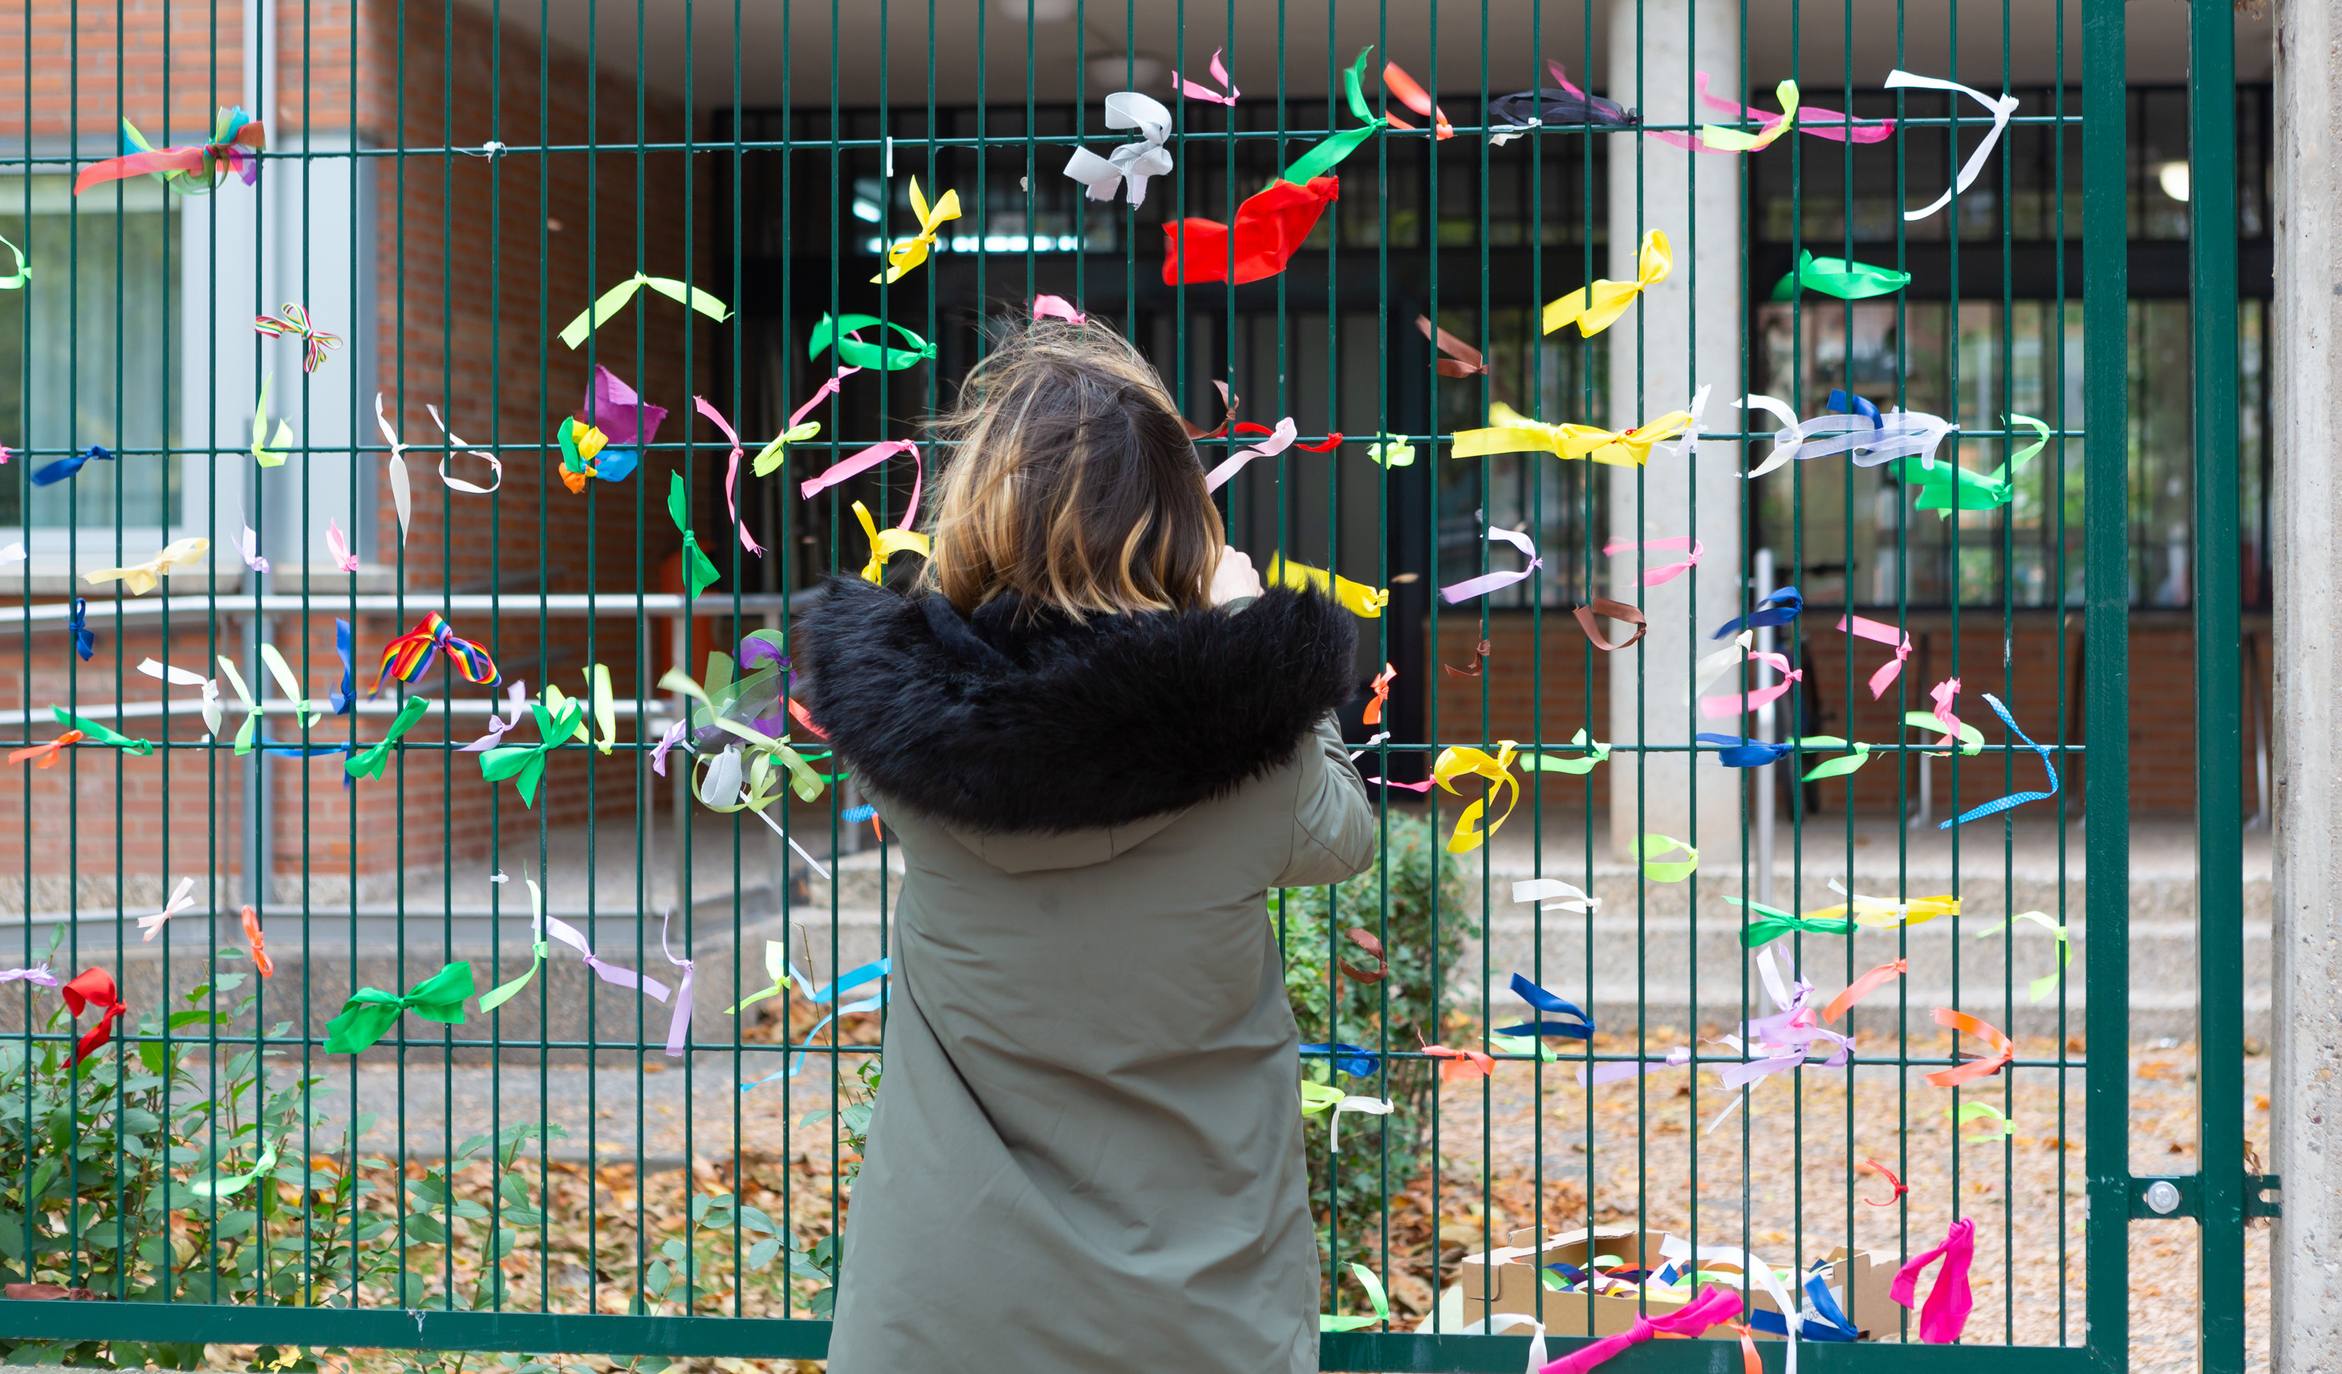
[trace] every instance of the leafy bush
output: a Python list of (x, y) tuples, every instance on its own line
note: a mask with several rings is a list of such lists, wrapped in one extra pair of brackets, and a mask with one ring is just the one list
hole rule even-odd
[[(1463, 875), (1429, 818), (1392, 811), (1378, 863), (1334, 888), (1281, 889), (1270, 894), (1268, 912), (1283, 934), (1286, 988), (1304, 1042), (1342, 1041), (1373, 1049), (1384, 1035), (1395, 1050), (1439, 1039), (1437, 978), (1451, 974), (1478, 925), (1466, 903)], [(1351, 1116), (1343, 1122), (1338, 1155), (1321, 1137), (1320, 1118), (1311, 1118), (1310, 1187), (1322, 1227), (1337, 1220), (1342, 1257), (1364, 1256), (1379, 1248), (1381, 1211), (1385, 1197), (1384, 1144), (1388, 1145), (1387, 1185), (1395, 1194), (1427, 1165), (1438, 1078), (1427, 1063), (1386, 1061), (1372, 1080), (1337, 1076), (1325, 1058), (1304, 1059), (1303, 1075), (1362, 1095), (1387, 1097), (1395, 1106), (1388, 1117)], [(1388, 970), (1378, 982), (1362, 983), (1333, 970), (1335, 960), (1364, 968), (1370, 957), (1342, 937), (1351, 927), (1363, 927), (1382, 941)]]

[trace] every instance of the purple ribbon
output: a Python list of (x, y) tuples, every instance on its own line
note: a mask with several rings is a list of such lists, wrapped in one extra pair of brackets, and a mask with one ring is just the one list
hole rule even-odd
[(60, 987), (60, 982), (45, 963), (29, 967), (0, 970), (0, 983), (20, 981), (48, 988)]

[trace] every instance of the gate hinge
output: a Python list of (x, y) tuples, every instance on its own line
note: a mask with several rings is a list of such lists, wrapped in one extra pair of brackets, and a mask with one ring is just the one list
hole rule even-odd
[[(2135, 1176), (2131, 1178), (2129, 1217), (2133, 1219), (2201, 1218), (2201, 1175), (2195, 1174), (2160, 1176)], [(2271, 1218), (2281, 1216), (2281, 1179), (2277, 1174), (2244, 1174), (2244, 1211), (2247, 1218)]]

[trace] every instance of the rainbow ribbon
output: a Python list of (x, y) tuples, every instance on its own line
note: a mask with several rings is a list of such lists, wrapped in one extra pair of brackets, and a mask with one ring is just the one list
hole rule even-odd
[(436, 654), (444, 650), (463, 681), (491, 687), (500, 680), (500, 672), (485, 646), (455, 635), (450, 625), (436, 612), (430, 613), (409, 632), (388, 642), (382, 655), (377, 682), (369, 695), (379, 695), (390, 679), (412, 684), (428, 669)]
[(306, 373), (315, 373), (325, 360), (326, 351), (341, 348), (342, 340), (339, 336), (318, 330), (313, 325), (304, 306), (294, 303), (284, 303), (278, 316), (256, 315), (253, 322), (256, 331), (270, 336), (299, 338), (304, 344), (303, 368)]
[(85, 166), (76, 177), (73, 190), (76, 196), (95, 186), (148, 173), (180, 195), (205, 194), (218, 185), (230, 171), (240, 176), (248, 187), (256, 184), (259, 167), (256, 155), (265, 145), (264, 127), (239, 106), (218, 109), (211, 143), (155, 149), (127, 118), (122, 121), (124, 154)]

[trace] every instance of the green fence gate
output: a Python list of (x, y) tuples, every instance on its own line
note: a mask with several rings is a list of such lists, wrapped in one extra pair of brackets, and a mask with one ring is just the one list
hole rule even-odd
[[(27, 6), (0, 231), (23, 255), (0, 303), (0, 436), (19, 649), (5, 669), (13, 779), (0, 1018), (0, 1354), (188, 1362), (369, 1348), (818, 1359), (873, 1089), (896, 864), (884, 823), (784, 698), (793, 599), (915, 543), (900, 441), (983, 351), (985, 318), (1055, 309), (1139, 341), (1197, 421), (1204, 461), (1265, 449), (1224, 491), (1231, 541), (1290, 579), (1322, 578), (1363, 618), (1351, 734), (1385, 814), (1382, 860), (1342, 888), (1270, 894), (1305, 1046), (1299, 1071), (1326, 1266), (1325, 1369), (1512, 1370), (1528, 1345), (1492, 1315), (1524, 1309), (1562, 1350), (1713, 1279), (1798, 1290), (1807, 1367), (1952, 1363), (1884, 1293), (1893, 1268), (1972, 1222), (1976, 1308), (1963, 1336), (2015, 1370), (2144, 1367), (2127, 1314), (2131, 1219), (2198, 1219), (2204, 1368), (2244, 1366), (2244, 1221), (2259, 1202), (2243, 1148), (2236, 224), (2240, 177), (2194, 176), (2188, 218), (2193, 634), (2201, 1015), (2197, 1173), (2134, 1177), (2130, 1151), (2131, 614), (2142, 593), (2131, 340), (2131, 251), (2145, 193), (2120, 0), (1918, 6), (1702, 0), (1499, 5), (877, 0), (873, 6), (477, 1), (231, 6)], [(2225, 170), (2237, 154), (2232, 18), (2198, 4), (2187, 33), (2189, 162)], [(1739, 1368), (1737, 1341), (1629, 1351), (1620, 1368)]]

